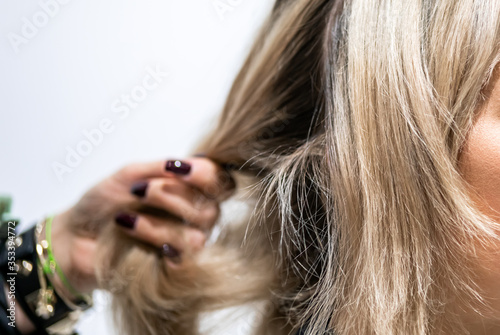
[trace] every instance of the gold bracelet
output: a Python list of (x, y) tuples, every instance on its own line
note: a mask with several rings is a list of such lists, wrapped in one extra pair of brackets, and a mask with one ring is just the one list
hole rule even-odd
[[(71, 311), (62, 319), (46, 328), (45, 331), (51, 335), (70, 335), (74, 334), (74, 328), (84, 310), (88, 308), (92, 305), (92, 299), (90, 295), (87, 295), (86, 306), (83, 307), (74, 302), (62, 292), (56, 289), (53, 284), (55, 282), (57, 271), (54, 271), (57, 265), (54, 258), (53, 260), (54, 264), (49, 263), (49, 258), (50, 238), (40, 239), (46, 225), (47, 220), (42, 220), (35, 226), (35, 235), (36, 251), (38, 256), (37, 267), (41, 289), (39, 291), (36, 304), (36, 314), (45, 319), (52, 317), (55, 313), (55, 305), (57, 302), (57, 295)], [(44, 263), (46, 269), (50, 267), (51, 271), (44, 271)]]
[[(37, 243), (36, 248), (43, 271), (47, 276), (53, 285), (53, 287), (58, 276), (60, 282), (62, 283), (66, 290), (64, 291), (70, 292), (73, 297), (77, 299), (75, 301), (61, 290), (56, 289), (56, 291), (62, 300), (73, 310), (84, 310), (89, 308), (92, 304), (92, 298), (90, 294), (84, 294), (77, 292), (70, 283), (58, 265), (53, 255), (51, 243), (51, 229), (52, 217), (50, 217), (41, 222), (39, 227), (37, 227)], [(45, 226), (45, 238), (41, 240), (40, 236)]]

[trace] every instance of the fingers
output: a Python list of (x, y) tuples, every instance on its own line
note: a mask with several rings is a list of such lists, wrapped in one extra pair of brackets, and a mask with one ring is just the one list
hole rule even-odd
[(166, 170), (172, 173), (189, 184), (197, 188), (209, 198), (219, 198), (228, 196), (231, 193), (235, 186), (234, 181), (228, 171), (212, 161), (206, 158), (194, 157), (182, 161), (178, 160), (171, 160), (166, 162)]
[[(129, 235), (158, 248), (168, 258), (175, 259), (187, 252), (195, 252), (203, 247), (206, 239), (205, 231), (211, 229), (215, 223), (220, 213), (218, 202), (231, 194), (236, 185), (227, 170), (208, 159), (200, 157), (194, 157), (182, 161), (178, 160), (160, 161), (149, 163), (141, 163), (130, 165), (118, 172), (115, 177), (119, 179), (125, 187), (130, 187), (130, 193), (134, 195), (122, 209), (129, 212), (117, 214), (114, 221)], [(142, 209), (149, 209), (164, 211), (162, 215), (148, 211), (143, 213)], [(165, 211), (179, 219), (162, 217)], [(141, 208), (141, 214), (135, 213), (137, 208)], [(180, 224), (182, 221), (190, 224)]]
[(208, 197), (213, 198), (227, 197), (234, 188), (235, 184), (228, 171), (212, 161), (206, 158), (198, 157), (193, 157), (182, 161), (178, 160), (159, 161), (146, 163), (137, 163), (129, 165), (122, 169), (117, 174), (118, 178), (125, 182), (132, 184), (133, 183), (146, 180), (153, 178), (168, 177), (176, 177), (197, 188)]
[(147, 195), (143, 198), (143, 202), (151, 206), (161, 208), (187, 222), (205, 230), (212, 228), (218, 218), (220, 210), (218, 204), (215, 200), (208, 198), (198, 190), (183, 182), (175, 179), (158, 179), (150, 182), (150, 187)]
[(172, 178), (158, 178), (145, 182), (141, 182), (134, 185), (131, 191), (139, 198), (138, 201), (144, 206), (158, 208), (167, 212), (175, 216), (186, 223), (193, 225), (203, 230), (207, 230), (213, 227), (220, 213), (218, 202), (213, 199), (209, 199), (205, 195), (195, 188), (180, 180)]
[(157, 161), (153, 162), (141, 163), (136, 163), (128, 165), (120, 170), (117, 174), (119, 178), (128, 183), (137, 182), (135, 181), (150, 179), (148, 178), (164, 177), (168, 175), (165, 169), (165, 161)]
[(184, 226), (152, 216), (132, 213), (120, 213), (115, 218), (116, 224), (127, 234), (144, 242), (152, 245), (158, 248), (159, 252), (163, 250), (165, 243), (169, 250), (164, 250), (169, 258), (173, 259), (180, 258), (183, 254), (197, 252), (204, 246), (206, 239), (206, 235), (198, 229), (187, 226)]

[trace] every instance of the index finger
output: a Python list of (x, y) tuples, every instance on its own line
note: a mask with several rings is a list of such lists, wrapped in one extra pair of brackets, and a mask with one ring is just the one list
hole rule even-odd
[(121, 169), (117, 174), (124, 180), (130, 183), (135, 181), (161, 177), (167, 177), (171, 175), (165, 168), (166, 160), (162, 160), (160, 161), (149, 162), (141, 163), (136, 163), (130, 164)]
[(234, 189), (235, 183), (229, 172), (224, 168), (218, 164), (207, 158), (199, 157), (192, 157), (182, 161), (176, 160), (169, 160), (166, 165), (166, 170), (173, 172), (184, 181), (200, 190), (204, 195), (210, 198), (217, 198), (227, 194)]

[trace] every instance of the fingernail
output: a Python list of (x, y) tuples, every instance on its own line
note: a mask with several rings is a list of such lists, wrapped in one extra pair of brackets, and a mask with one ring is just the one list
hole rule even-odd
[(115, 223), (120, 226), (129, 229), (134, 229), (137, 218), (137, 216), (129, 214), (123, 213), (121, 213), (115, 216)]
[(168, 160), (165, 167), (166, 171), (168, 171), (181, 175), (188, 175), (191, 169), (191, 165), (187, 163), (183, 162), (179, 160)]
[(175, 260), (180, 258), (180, 254), (178, 250), (169, 245), (170, 244), (164, 243), (161, 249), (161, 254), (164, 256)]
[(148, 186), (148, 182), (138, 182), (134, 184), (133, 184), (131, 188), (130, 192), (140, 198), (142, 198), (145, 196)]

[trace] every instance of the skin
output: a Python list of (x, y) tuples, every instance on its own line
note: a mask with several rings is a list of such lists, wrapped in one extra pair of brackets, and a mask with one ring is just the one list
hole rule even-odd
[(477, 118), (474, 125), (469, 134), (461, 158), (461, 167), (463, 176), (471, 188), (471, 192), (476, 204), (481, 211), (500, 223), (500, 79), (500, 66), (494, 73), (489, 84), (485, 90), (486, 99), (479, 109)]
[[(115, 223), (114, 218), (119, 213), (138, 215), (134, 228), (130, 229), (116, 226), (130, 236), (160, 249), (164, 243), (168, 243), (180, 252), (180, 258), (172, 259), (164, 258), (171, 268), (182, 268), (182, 257), (185, 252), (197, 252), (203, 248), (208, 234), (219, 216), (219, 202), (231, 194), (235, 184), (226, 171), (209, 159), (193, 157), (182, 161), (191, 165), (191, 171), (186, 176), (165, 171), (165, 161), (134, 164), (124, 168), (102, 181), (91, 189), (71, 208), (55, 217), (53, 221), (52, 242), (54, 255), (58, 263), (72, 285), (81, 292), (89, 293), (98, 288), (95, 272), (95, 259), (99, 234), (104, 226)], [(17, 313), (19, 329), (25, 334), (32, 332), (35, 328), (19, 309)], [(131, 189), (134, 184), (146, 181), (148, 185), (145, 197), (139, 197), (131, 193)], [(145, 206), (152, 207), (172, 215), (166, 217), (143, 214), (138, 209)], [(62, 283), (54, 283), (56, 290), (66, 291)]]
[[(497, 67), (484, 92), (486, 99), (480, 107), (473, 127), (468, 135), (460, 161), (460, 168), (463, 176), (469, 187), (470, 194), (478, 209), (496, 222), (500, 223), (500, 67)], [(481, 315), (470, 313), (463, 317), (467, 323), (467, 327), (471, 334), (500, 334), (500, 265), (498, 261), (500, 254), (500, 242), (494, 245), (488, 246), (483, 251), (485, 256), (480, 258), (484, 261), (479, 270), (480, 286), (485, 293), (486, 300), (492, 308), (492, 312)]]

